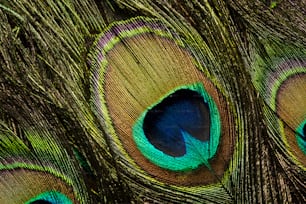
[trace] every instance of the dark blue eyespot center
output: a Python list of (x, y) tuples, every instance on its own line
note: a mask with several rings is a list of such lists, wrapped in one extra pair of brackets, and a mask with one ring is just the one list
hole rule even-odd
[(173, 171), (187, 172), (198, 168), (203, 165), (210, 168), (209, 162), (216, 154), (220, 142), (221, 132), (221, 120), (218, 108), (213, 98), (208, 93), (202, 83), (198, 82), (193, 84), (185, 85), (177, 88), (170, 92), (138, 116), (140, 117), (136, 120), (132, 130), (133, 138), (140, 152), (150, 161), (160, 167)]
[(44, 200), (37, 200), (30, 203), (31, 204), (53, 204), (51, 202)]
[(176, 157), (183, 156), (186, 152), (186, 144), (182, 132), (186, 132), (191, 136), (201, 141), (208, 141), (210, 137), (210, 111), (208, 105), (200, 94), (195, 91), (185, 89), (181, 89), (173, 93), (159, 103), (147, 112), (144, 119), (143, 126), (144, 133), (150, 143), (156, 148), (168, 155)]

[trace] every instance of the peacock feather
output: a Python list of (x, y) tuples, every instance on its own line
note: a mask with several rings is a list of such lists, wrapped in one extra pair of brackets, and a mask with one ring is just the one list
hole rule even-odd
[(306, 197), (306, 111), (306, 47), (305, 1), (187, 1), (109, 0), (105, 1), (87, 0), (83, 1), (63, 0), (28, 1), (22, 0), (1, 0), (0, 6), (0, 203), (8, 204), (15, 203), (175, 203), (306, 203)]

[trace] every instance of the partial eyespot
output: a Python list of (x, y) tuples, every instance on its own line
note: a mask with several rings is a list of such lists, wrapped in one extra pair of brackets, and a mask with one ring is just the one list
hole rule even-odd
[(0, 170), (1, 181), (0, 190), (0, 199), (1, 203), (41, 203), (41, 202), (54, 204), (63, 203), (73, 203), (72, 200), (76, 202), (73, 192), (73, 189), (63, 180), (55, 176), (50, 173), (42, 171), (37, 171), (24, 168), (14, 168), (10, 170)]
[(306, 58), (304, 61), (300, 61), (296, 66), (301, 66), (301, 68), (304, 68), (304, 73), (298, 73), (292, 76), (288, 77), (282, 84), (279, 88), (276, 99), (277, 103), (277, 112), (284, 121), (282, 121), (286, 124), (283, 125), (284, 129), (285, 139), (288, 144), (292, 149), (293, 153), (302, 164), (306, 167), (306, 142), (305, 138), (306, 108)]
[[(0, 203), (49, 203), (53, 204), (62, 203), (79, 203), (81, 201), (86, 199), (86, 194), (80, 193), (83, 186), (79, 179), (77, 172), (67, 153), (56, 141), (53, 137), (49, 137), (48, 133), (41, 131), (42, 136), (35, 131), (24, 131), (24, 136), (31, 144), (31, 148), (30, 150), (26, 144), (9, 129), (5, 126), (1, 126), (0, 133), (0, 140), (1, 144), (0, 149), (1, 154), (0, 159)], [(82, 198), (75, 196), (82, 194)]]
[(34, 198), (25, 203), (28, 204), (72, 204), (72, 201), (64, 195), (61, 193), (54, 191), (49, 191), (38, 195)]
[(234, 127), (226, 97), (218, 87), (216, 80), (212, 81), (204, 74), (202, 65), (199, 60), (200, 56), (194, 56), (195, 50), (173, 30), (161, 22), (156, 20), (141, 18), (136, 18), (131, 20), (116, 23), (107, 28), (104, 33), (99, 36), (89, 57), (92, 73), (93, 107), (105, 130), (111, 146), (125, 169), (139, 176), (143, 176), (149, 179), (155, 179), (171, 184), (189, 186), (218, 183), (228, 169), (234, 146), (234, 131), (227, 127)]
[(263, 96), (269, 106), (279, 116), (279, 126), (281, 135), (284, 142), (295, 159), (299, 163), (306, 167), (305, 134), (306, 112), (306, 50), (292, 46), (284, 45), (275, 45), (271, 42), (270, 45), (266, 45), (266, 57), (258, 56), (253, 67), (254, 71), (253, 80), (256, 87)]

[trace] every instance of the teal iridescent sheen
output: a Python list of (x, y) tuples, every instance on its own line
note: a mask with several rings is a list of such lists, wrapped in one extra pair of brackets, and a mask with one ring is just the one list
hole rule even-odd
[[(142, 154), (154, 164), (163, 168), (174, 171), (187, 171), (195, 169), (203, 164), (210, 169), (209, 160), (213, 158), (216, 153), (220, 141), (221, 127), (220, 115), (217, 107), (211, 96), (206, 91), (202, 83), (194, 83), (196, 84), (187, 85), (179, 87), (167, 95), (158, 102), (150, 107), (143, 113), (140, 116), (133, 127), (133, 137), (136, 144)], [(195, 127), (187, 128), (190, 126), (200, 124), (202, 124), (195, 120), (205, 118), (196, 116), (203, 113), (200, 111), (195, 111), (191, 101), (187, 99), (169, 107), (158, 122), (160, 124), (148, 124), (154, 126), (159, 126), (154, 132), (159, 135), (160, 142), (168, 143), (169, 147), (177, 145), (180, 148), (185, 148), (184, 153), (177, 156), (169, 154), (159, 149), (149, 141), (144, 129), (144, 121), (149, 111), (153, 109), (164, 101), (169, 97), (173, 97), (174, 93), (182, 90), (189, 90), (198, 94), (203, 99), (203, 103), (207, 105), (207, 113), (209, 116), (209, 134), (204, 141), (192, 134), (192, 131), (187, 131), (187, 129), (191, 130)], [(191, 110), (189, 114), (179, 115), (177, 109), (179, 108), (186, 108)], [(167, 129), (167, 125), (175, 126), (173, 130)], [(164, 133), (165, 138), (161, 138), (161, 133)], [(167, 123), (164, 128), (162, 122)], [(169, 131), (172, 136), (168, 135)]]
[(296, 140), (297, 138), (297, 143), (299, 147), (306, 156), (306, 138), (305, 131), (306, 121), (305, 119), (297, 129)]
[(24, 204), (42, 203), (59, 204), (72, 204), (72, 202), (68, 197), (61, 193), (56, 191), (49, 191), (42, 193), (31, 199)]

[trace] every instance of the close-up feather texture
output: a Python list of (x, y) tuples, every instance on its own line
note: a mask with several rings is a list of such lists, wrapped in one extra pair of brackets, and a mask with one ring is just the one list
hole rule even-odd
[(83, 0), (0, 0), (0, 204), (122, 203), (306, 203), (306, 2), (297, 0), (255, 1), (239, 0), (156, 0)]

